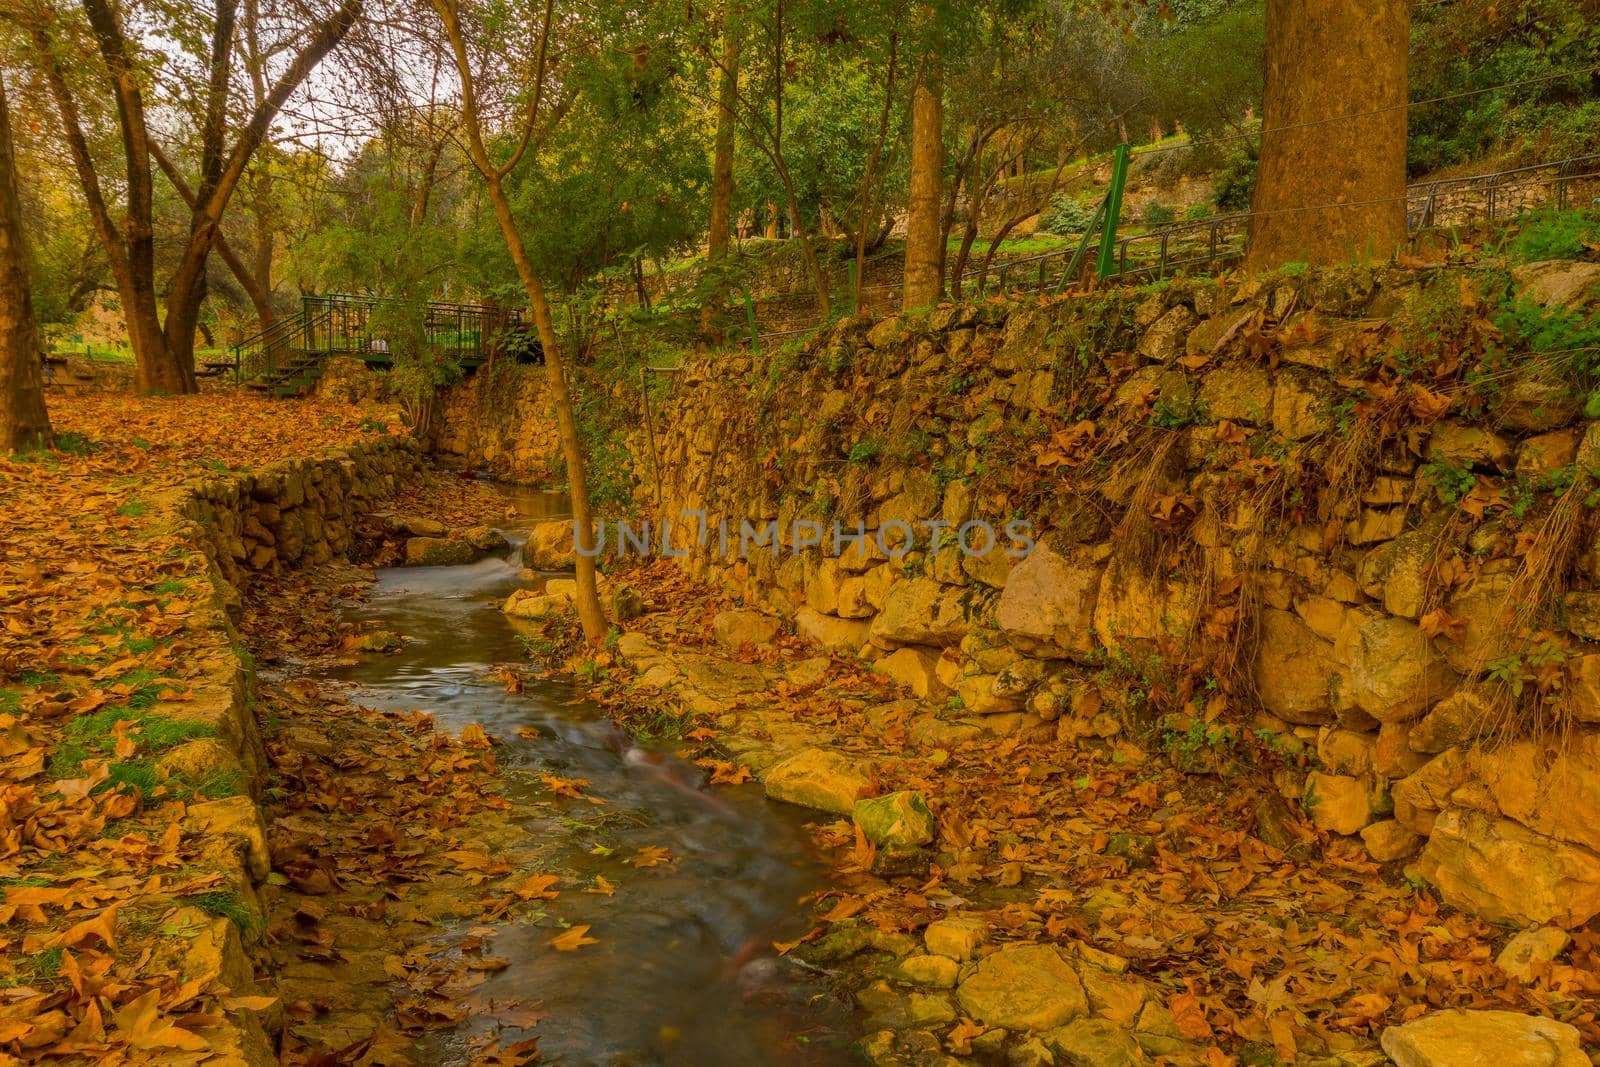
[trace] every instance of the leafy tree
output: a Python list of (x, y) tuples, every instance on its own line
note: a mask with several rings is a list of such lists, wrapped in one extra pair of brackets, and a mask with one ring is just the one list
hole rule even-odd
[[(230, 113), (237, 45), (238, 0), (219, 0), (213, 12), (153, 3), (116, 6), (108, 0), (83, 0), (83, 19), (50, 2), (23, 16), (32, 47), (25, 57), (49, 87), (89, 213), (115, 279), (137, 366), (137, 384), (143, 392), (195, 392), (194, 337), (206, 288), (206, 265), (222, 219), (251, 159), (265, 139), (276, 116), (322, 59), (342, 41), (360, 15), (362, 0), (343, 0), (306, 23), (288, 8), (277, 12), (276, 27), (284, 38), (267, 96), (240, 121)], [(190, 113), (197, 156), (187, 231), (165, 286), (156, 281), (156, 171), (161, 153), (150, 111), (165, 104)], [(101, 101), (113, 102), (119, 152), (106, 151), (84, 118)], [(113, 214), (112, 196), (121, 191), (121, 221)], [(155, 52), (155, 41), (171, 42), (174, 47)]]

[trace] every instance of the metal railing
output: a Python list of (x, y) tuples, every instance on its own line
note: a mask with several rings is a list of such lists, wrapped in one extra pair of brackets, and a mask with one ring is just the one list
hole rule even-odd
[(267, 380), (286, 368), (297, 368), (309, 359), (319, 361), (331, 355), (355, 355), (370, 362), (392, 362), (392, 322), (379, 312), (419, 313), (422, 338), (429, 349), (462, 363), (473, 364), (487, 359), (522, 322), (521, 310), (490, 305), (433, 301), (420, 303), (373, 295), (330, 294), (303, 297), (298, 312), (231, 346), (236, 381)]
[[(1513, 217), (1549, 204), (1561, 209), (1590, 203), (1600, 192), (1600, 155), (1590, 155), (1496, 172), (1411, 184), (1406, 193), (1408, 231), (1458, 226)], [(1159, 278), (1181, 269), (1228, 262), (1243, 256), (1251, 215), (1247, 212), (1173, 225), (1116, 239), (1115, 265), (1108, 277), (1126, 279), (1146, 275)], [(1064, 269), (1073, 251), (1059, 250), (1002, 264), (985, 279), (981, 270), (962, 274), (962, 281), (983, 282), (976, 293), (979, 298), (992, 292), (1037, 290), (1078, 280), (1066, 278)], [(1340, 204), (1329, 204), (1295, 209), (1308, 211)]]

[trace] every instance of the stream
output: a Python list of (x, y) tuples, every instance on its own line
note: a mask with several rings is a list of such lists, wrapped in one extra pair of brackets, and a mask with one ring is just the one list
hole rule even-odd
[[(700, 787), (705, 775), (695, 765), (636, 746), (573, 686), (560, 680), (529, 681), (519, 694), (489, 674), (496, 663), (525, 663), (529, 654), (498, 604), (521, 585), (520, 546), (532, 521), (565, 517), (563, 496), (506, 489), (519, 518), (505, 520), (512, 551), (467, 566), (381, 569), (369, 600), (349, 616), (406, 636), (404, 650), (333, 672), (355, 700), (382, 709), (424, 709), (451, 735), (476, 722), (495, 739), (519, 843), (498, 856), (517, 868), (562, 876), (560, 897), (547, 905), (551, 922), (461, 923), (457, 936), (490, 926), (494, 954), (511, 962), (477, 989), (478, 997), (536, 1003), (544, 1018), (528, 1033), (507, 1029), (506, 1040), (537, 1036), (544, 1061), (572, 1065), (676, 1065), (839, 1064), (859, 1062), (848, 1050), (847, 1008), (825, 989), (822, 977), (776, 955), (770, 942), (800, 937), (808, 927), (800, 899), (823, 883), (805, 837), (802, 812), (768, 801), (758, 786)], [(470, 1041), (492, 1031), (493, 1020), (475, 1013), (459, 1030), (423, 1043), (427, 1063), (462, 1063), (471, 1057)], [(596, 943), (568, 953), (549, 946), (564, 924), (589, 924)], [(582, 798), (551, 798), (540, 775), (587, 780)], [(647, 847), (666, 848), (673, 862), (641, 868), (629, 862)], [(582, 892), (598, 875), (616, 887), (614, 896)]]

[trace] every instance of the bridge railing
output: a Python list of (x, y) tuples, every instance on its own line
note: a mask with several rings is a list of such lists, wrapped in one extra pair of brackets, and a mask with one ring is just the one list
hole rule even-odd
[[(403, 306), (397, 298), (357, 294), (329, 294), (302, 297), (300, 310), (232, 346), (235, 381), (253, 381), (269, 377), (309, 357), (320, 359), (332, 355), (355, 355), (381, 363), (391, 360), (393, 346), (380, 316), (374, 321), (380, 309)], [(481, 304), (432, 301), (408, 306), (420, 313), (423, 338), (430, 348), (459, 362), (483, 361), (509, 334), (521, 326), (521, 310)]]

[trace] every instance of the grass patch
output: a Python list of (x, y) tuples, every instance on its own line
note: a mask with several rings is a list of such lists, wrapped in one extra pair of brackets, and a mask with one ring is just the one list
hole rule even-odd
[(15, 970), (6, 984), (35, 986), (52, 982), (59, 976), (64, 952), (59, 946), (21, 957), (17, 961)]
[(149, 507), (147, 502), (135, 497), (118, 506), (116, 510), (118, 515), (134, 518), (141, 517), (148, 513)]
[(260, 923), (259, 918), (237, 893), (225, 891), (212, 891), (178, 898), (179, 903), (197, 908), (209, 915), (228, 919), (244, 934), (254, 933)]
[[(120, 720), (131, 724), (127, 731), (149, 753), (157, 753), (194, 739), (215, 736), (215, 729), (202, 723), (174, 719), (163, 715), (151, 714), (131, 706), (117, 706), (79, 717), (66, 727), (62, 744), (58, 745), (50, 760), (49, 772), (57, 778), (71, 778), (80, 775), (86, 760), (110, 755), (114, 751), (116, 740), (115, 727)], [(110, 768), (111, 782), (139, 786), (147, 795), (156, 783), (156, 768), (144, 760), (121, 761)]]
[(153, 762), (146, 760), (133, 760), (114, 763), (109, 769), (109, 777), (103, 788), (115, 789), (120, 786), (128, 786), (137, 790), (141, 796), (150, 796), (160, 783), (160, 776)]

